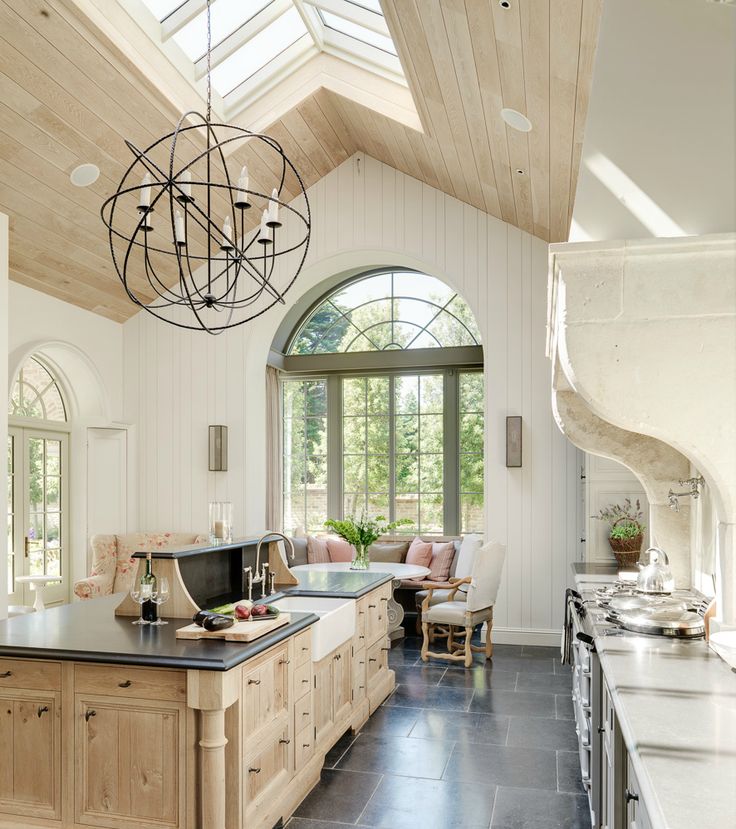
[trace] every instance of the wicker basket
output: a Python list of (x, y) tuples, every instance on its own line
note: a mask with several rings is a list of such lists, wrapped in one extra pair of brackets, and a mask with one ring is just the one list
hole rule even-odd
[[(620, 568), (630, 568), (636, 566), (640, 557), (643, 538), (641, 531), (637, 536), (627, 539), (609, 538), (609, 543)], [(616, 521), (613, 526), (623, 520), (630, 521), (630, 519), (621, 518)]]

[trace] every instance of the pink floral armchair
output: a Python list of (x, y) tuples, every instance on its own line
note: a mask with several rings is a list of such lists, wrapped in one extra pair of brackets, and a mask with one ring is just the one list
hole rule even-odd
[(207, 536), (190, 533), (150, 533), (141, 532), (123, 535), (96, 535), (91, 538), (93, 557), (92, 571), (89, 577), (78, 581), (74, 585), (74, 594), (81, 599), (88, 599), (120, 592), (127, 592), (130, 588), (137, 569), (137, 562), (132, 557), (136, 551), (152, 548), (167, 548), (207, 542)]

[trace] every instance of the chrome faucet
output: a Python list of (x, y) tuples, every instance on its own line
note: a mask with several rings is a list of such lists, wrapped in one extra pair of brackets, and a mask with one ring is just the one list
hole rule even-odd
[(244, 573), (247, 573), (247, 582), (248, 596), (248, 600), (252, 602), (253, 578), (252, 566), (247, 566), (249, 567), (244, 568)]
[(253, 579), (253, 583), (260, 583), (263, 577), (259, 574), (260, 564), (260, 553), (262, 544), (267, 540), (271, 541), (274, 536), (281, 538), (288, 545), (290, 558), (293, 560), (295, 559), (295, 551), (293, 543), (290, 538), (280, 532), (272, 531), (265, 534), (260, 538), (257, 545), (256, 556), (255, 575)]

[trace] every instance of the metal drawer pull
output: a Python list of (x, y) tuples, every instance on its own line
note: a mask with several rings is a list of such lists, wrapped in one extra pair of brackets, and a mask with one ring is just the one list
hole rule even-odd
[(0, 673), (0, 678), (8, 678), (12, 676), (12, 671), (7, 671), (1, 674)]
[(632, 801), (637, 802), (639, 801), (639, 795), (633, 792), (626, 788), (625, 793), (625, 799), (627, 803)]
[(597, 730), (598, 734), (604, 734), (606, 731), (606, 727), (604, 726), (598, 726)]
[(303, 748), (307, 748), (310, 747), (311, 744), (307, 743), (303, 744), (302, 745)]
[(381, 650), (384, 651), (389, 651), (392, 649), (389, 647), (382, 647)]
[(358, 689), (364, 689), (364, 687), (366, 686), (362, 685), (357, 686), (360, 688)]
[(249, 773), (253, 773), (258, 774), (261, 772), (261, 768), (260, 767), (256, 768), (252, 767), (250, 768), (249, 769)]
[(261, 684), (261, 680), (259, 679), (249, 679), (248, 681), (248, 685), (259, 685)]
[(291, 659), (288, 658), (280, 660), (279, 664), (286, 665), (290, 664), (290, 660)]
[(286, 745), (290, 744), (291, 740), (289, 739), (283, 739), (283, 738), (279, 740), (280, 745), (281, 744), (285, 744)]
[(86, 711), (84, 716), (86, 721), (88, 722), (90, 718), (96, 716), (97, 712), (91, 709)]
[(301, 713), (303, 714), (301, 715), (305, 716), (309, 716), (310, 712), (309, 711), (305, 711)]
[(368, 662), (375, 662), (378, 660), (375, 658), (369, 658)]
[(365, 636), (363, 635), (359, 635), (359, 639), (365, 639)]
[(308, 651), (309, 650), (309, 646), (302, 646), (301, 650), (304, 652)]
[(302, 684), (307, 684), (309, 683), (309, 679), (302, 679)]
[(381, 601), (386, 602), (388, 602), (388, 598), (387, 597), (383, 597), (382, 596)]
[(47, 713), (49, 710), (48, 706), (39, 706), (38, 709), (37, 713), (39, 718), (44, 714), (42, 713)]
[(370, 604), (368, 605), (369, 609), (374, 609), (378, 606), (374, 604)]
[(127, 688), (131, 687), (133, 681), (127, 680), (126, 681), (119, 683), (119, 687), (122, 688)]

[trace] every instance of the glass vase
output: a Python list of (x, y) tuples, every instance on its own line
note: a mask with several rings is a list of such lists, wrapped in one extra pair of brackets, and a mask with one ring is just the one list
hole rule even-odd
[(232, 530), (233, 525), (232, 518), (233, 510), (231, 502), (209, 502), (209, 533), (210, 543), (214, 545), (221, 544), (231, 543), (233, 539)]
[(350, 568), (352, 570), (368, 570), (370, 567), (370, 558), (367, 546), (356, 546), (356, 553), (351, 563)]

